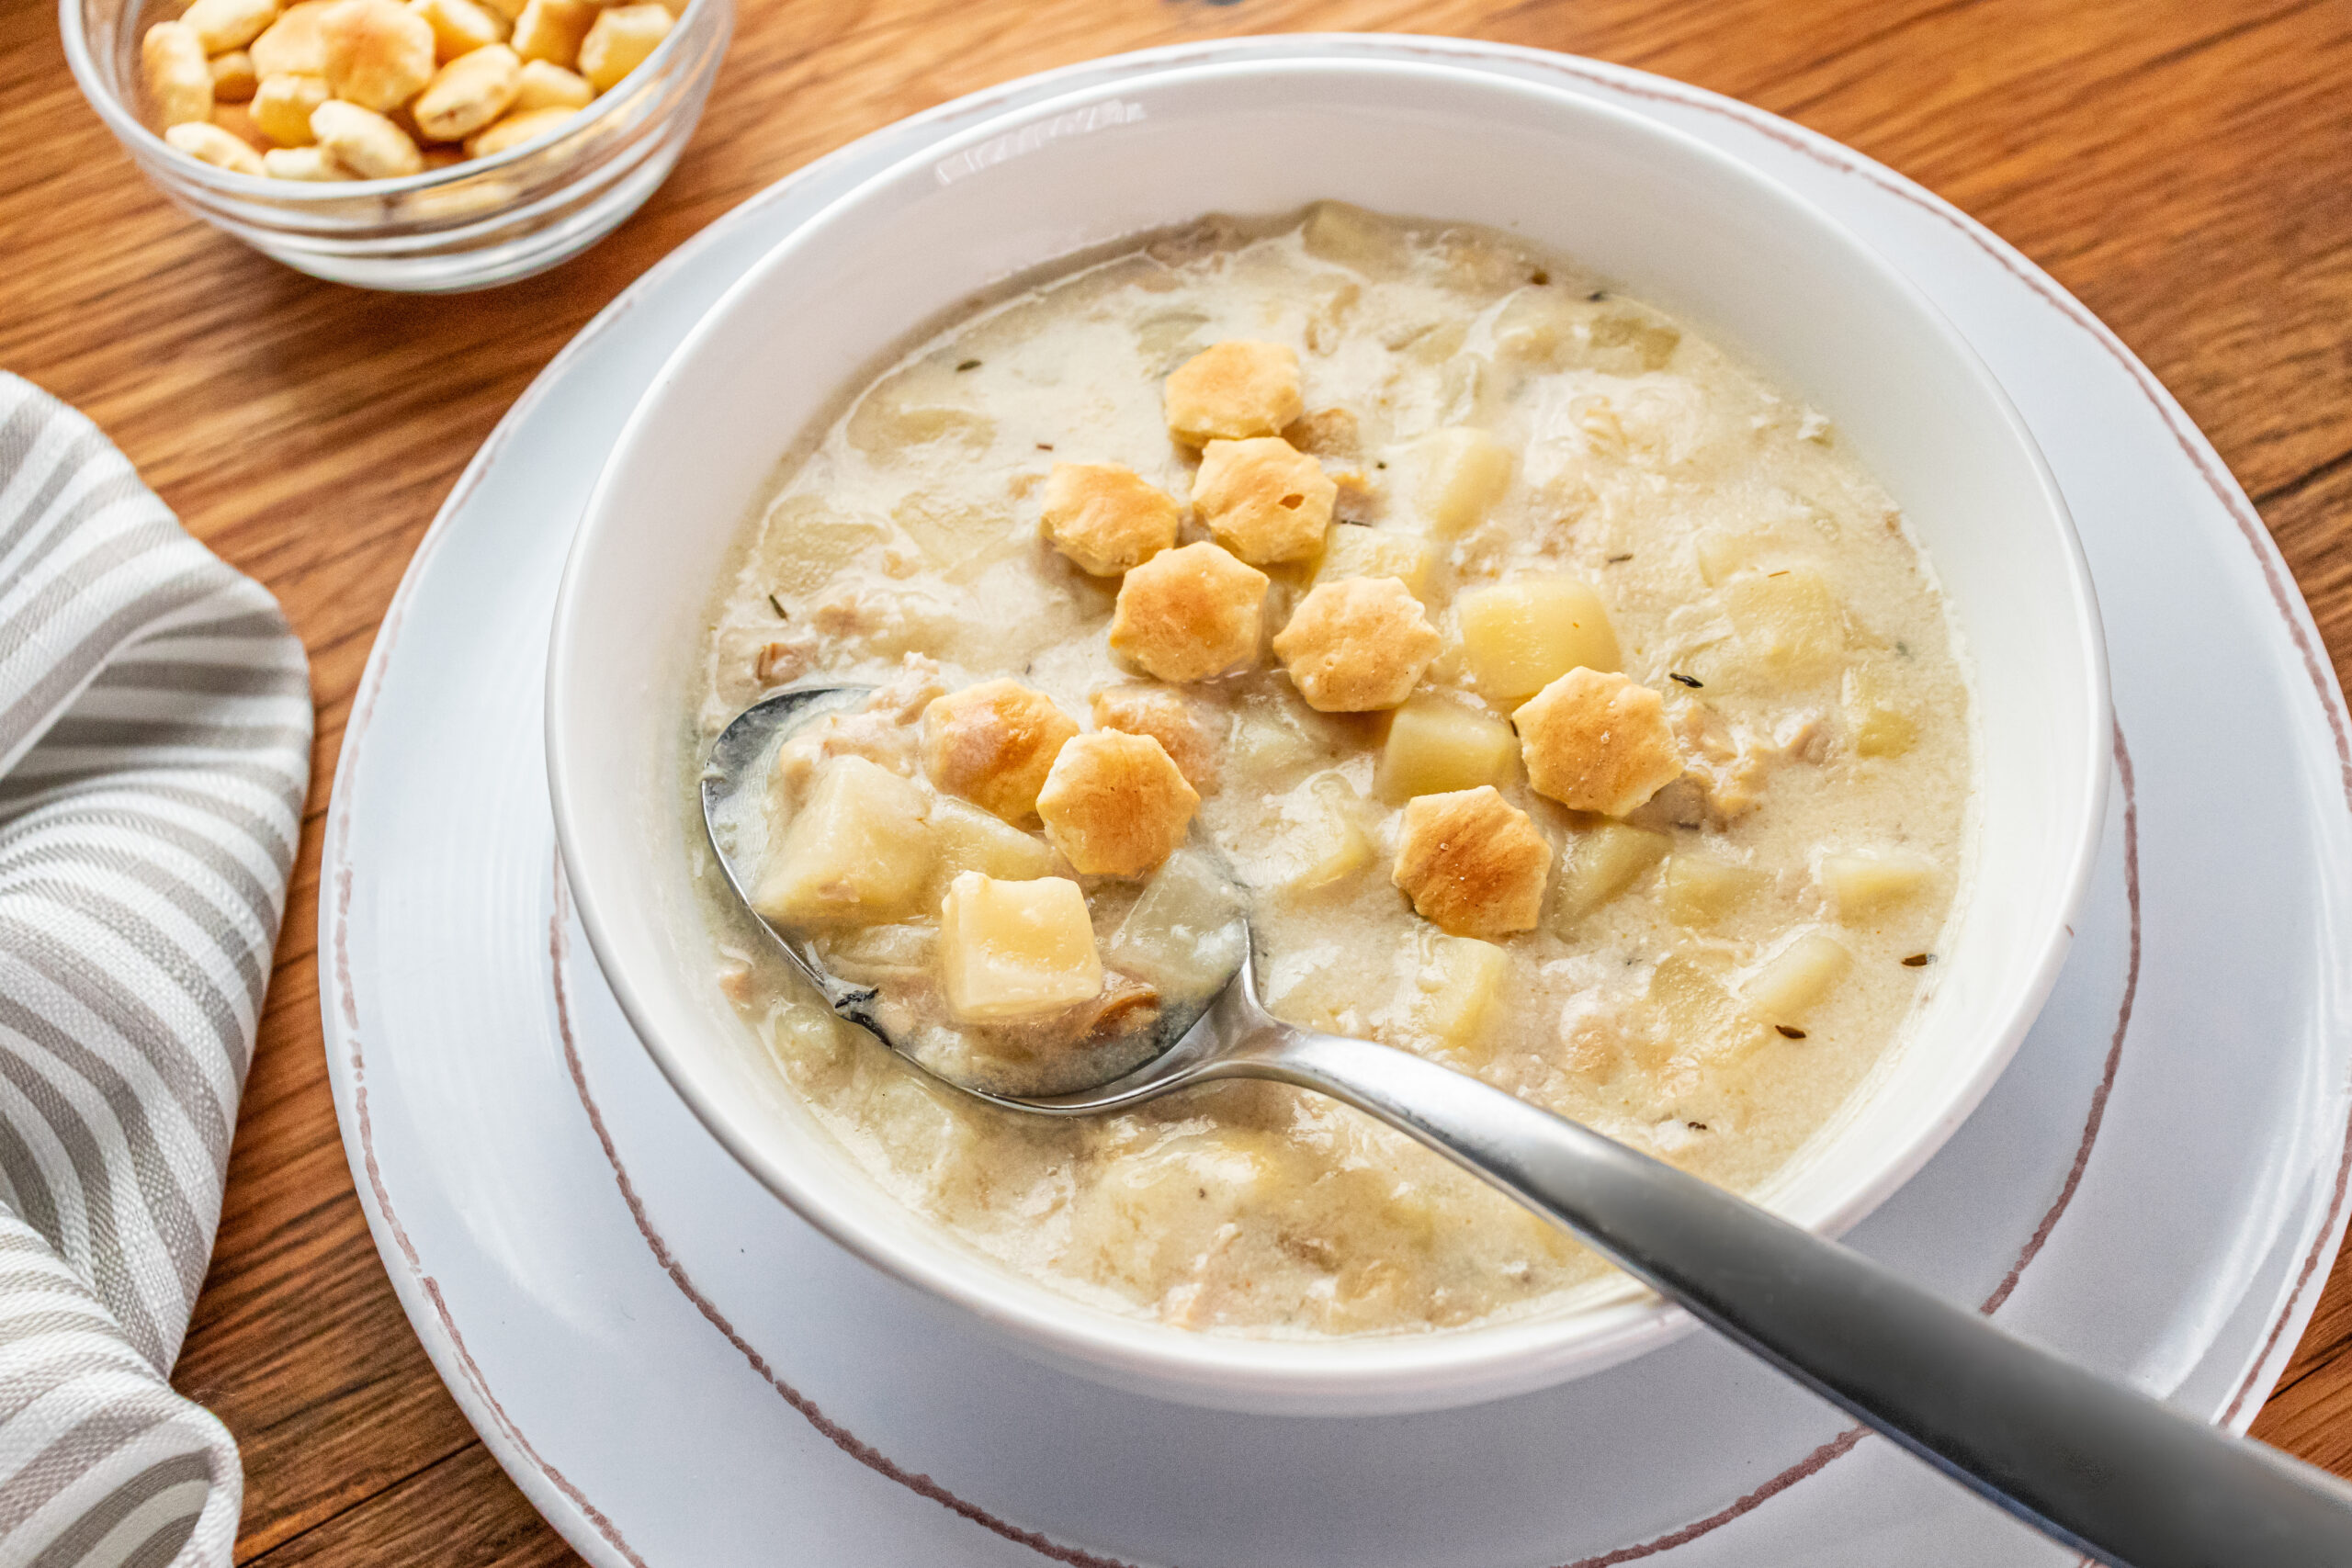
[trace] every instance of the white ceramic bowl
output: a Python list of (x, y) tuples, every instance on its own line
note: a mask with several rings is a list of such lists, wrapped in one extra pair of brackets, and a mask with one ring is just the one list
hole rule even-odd
[(1363, 1415), (1471, 1403), (1557, 1382), (1662, 1342), (1689, 1323), (1621, 1278), (1544, 1316), (1378, 1340), (1270, 1341), (1185, 1332), (1080, 1305), (998, 1267), (884, 1194), (812, 1122), (711, 983), (711, 954), (688, 879), (691, 778), (684, 750), (691, 669), (723, 558), (773, 482), (778, 457), (886, 349), (991, 282), (1071, 251), (1213, 210), (1268, 214), (1331, 196), (1380, 210), (1492, 224), (1575, 254), (1634, 295), (1681, 314), (1826, 412), (1905, 509), (1941, 579), (1973, 673), (1980, 769), (1973, 884), (1915, 1027), (1851, 1104), (1762, 1195), (1779, 1213), (1827, 1234), (1848, 1226), (1911, 1175), (1974, 1107), (2022, 1038), (2059, 969), (2104, 819), (2111, 720), (2091, 582), (2058, 493), (2022, 423), (1982, 364), (1923, 297), (1864, 245), (1792, 194), (1679, 133), (1568, 95), (1442, 66), (1308, 60), (1176, 68), (1005, 116), (874, 178), (796, 231), (716, 305), (646, 393), (606, 467), (572, 551), (555, 616), (547, 702), (550, 782), (561, 853), (602, 969), (653, 1056), (711, 1132), (784, 1201), (873, 1263), (967, 1309), (1048, 1362), (1164, 1398), (1270, 1413)]

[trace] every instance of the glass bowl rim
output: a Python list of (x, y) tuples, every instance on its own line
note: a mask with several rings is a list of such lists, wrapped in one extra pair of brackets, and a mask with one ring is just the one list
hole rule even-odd
[[(58, 0), (60, 26), (70, 71), (83, 95), (112, 132), (137, 154), (160, 153), (181, 176), (242, 199), (266, 194), (273, 202), (296, 207), (346, 202), (358, 196), (394, 196), (450, 186), (516, 164), (548, 147), (595, 124), (611, 110), (609, 89), (564, 123), (503, 152), (406, 176), (338, 181), (301, 181), (247, 175), (209, 164), (176, 150), (107, 87), (91, 50), (81, 12), (88, 0)], [(631, 78), (650, 67), (655, 77), (666, 71), (692, 24), (729, 0), (688, 0), (667, 36), (629, 74)], [(137, 0), (123, 0), (124, 10), (132, 9)]]

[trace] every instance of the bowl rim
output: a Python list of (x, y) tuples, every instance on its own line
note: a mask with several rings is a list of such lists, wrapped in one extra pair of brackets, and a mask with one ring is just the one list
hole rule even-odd
[[(598, 124), (611, 112), (616, 93), (599, 94), (564, 123), (503, 152), (406, 176), (327, 181), (302, 181), (242, 174), (198, 160), (173, 146), (107, 85), (82, 20), (83, 0), (58, 0), (61, 33), (70, 70), (82, 95), (115, 136), (135, 153), (158, 156), (189, 181), (240, 199), (266, 195), (273, 204), (292, 208), (332, 206), (361, 197), (388, 197), (442, 187), (514, 166), (565, 139)], [(687, 0), (670, 31), (630, 75), (654, 66), (655, 76), (667, 70), (695, 19), (715, 7), (732, 5), (732, 0)], [(393, 217), (387, 221), (404, 224), (414, 220)]]
[(596, 538), (619, 524), (609, 505), (616, 476), (640, 444), (661, 398), (773, 275), (874, 193), (1021, 128), (1143, 90), (1216, 80), (1320, 73), (1436, 83), (1520, 98), (1551, 110), (1614, 123), (1761, 193), (1807, 220), (1820, 241), (1841, 247), (1922, 322), (1994, 417), (2038, 489), (2043, 525), (2053, 526), (2074, 623), (2086, 725), (2076, 762), (2085, 784), (2074, 821), (2061, 823), (2070, 848), (2034, 964), (1997, 1022), (2001, 1040), (1901, 1147), (1835, 1209), (1804, 1223), (1826, 1236), (1839, 1235), (1909, 1180), (1972, 1113), (2013, 1058), (2062, 970), (2103, 839), (2111, 778), (2112, 715), (2106, 649), (2086, 558), (2054, 476), (2019, 412), (1981, 356), (1923, 291), (1873, 247), (1799, 191), (1675, 127), (1546, 84), (1505, 77), (1451, 62), (1375, 60), (1337, 54), (1175, 64), (1003, 110), (891, 164), (826, 205), (754, 262), (704, 314), (650, 378), (612, 448), (584, 510), (560, 584), (551, 627), (545, 718), (550, 806), (571, 900), (616, 1000), (649, 1055), (705, 1127), (763, 1185), (832, 1240), (874, 1266), (991, 1324), (1030, 1352), (1078, 1362), (1122, 1385), (1194, 1403), (1299, 1414), (1364, 1414), (1475, 1403), (1585, 1375), (1678, 1337), (1697, 1325), (1683, 1310), (1625, 1280), (1622, 1294), (1566, 1314), (1534, 1314), (1424, 1334), (1307, 1338), (1196, 1333), (1121, 1315), (1062, 1294), (962, 1244), (944, 1227), (916, 1215), (919, 1241), (866, 1232), (767, 1156), (698, 1081), (692, 1063), (663, 1040), (616, 949), (596, 887), (593, 856), (580, 856), (578, 780), (568, 778), (565, 678), (581, 629), (575, 609)]

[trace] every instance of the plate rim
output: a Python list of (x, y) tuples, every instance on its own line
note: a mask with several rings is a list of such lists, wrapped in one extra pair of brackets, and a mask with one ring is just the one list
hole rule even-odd
[[(1492, 63), (1544, 70), (1611, 94), (1718, 115), (1844, 175), (1858, 176), (1944, 220), (2109, 353), (2149, 402), (2251, 550), (2333, 735), (2347, 814), (2352, 814), (2352, 726), (2318, 630), (2283, 558), (2241, 487), (2171, 394), (2109, 328), (2031, 261), (1942, 198), (1842, 144), (1738, 100), (1627, 66), (1518, 45), (1424, 35), (1310, 33), (1246, 36), (1163, 46), (1080, 62), (989, 86), (900, 119), (827, 152), (749, 197), (662, 258), (600, 310), (536, 376), (468, 463), (414, 551), (384, 615), (354, 697), (331, 790), (321, 865), (321, 1009), (340, 1129), (371, 1234), (402, 1306), (440, 1376), (496, 1459), (568, 1541), (593, 1560), (645, 1565), (604, 1513), (537, 1450), (497, 1400), (416, 1247), (397, 1218), (373, 1145), (349, 946), (352, 816), (347, 795), (409, 604), (438, 547), (528, 418), (592, 344), (675, 273), (801, 185), (862, 153), (876, 138), (994, 110), (1011, 99), (1082, 77), (1261, 51), (1390, 51), (1475, 67)], [(2324, 1208), (2301, 1227), (2302, 1261), (2263, 1309), (2271, 1327), (2245, 1361), (2229, 1399), (2213, 1419), (2238, 1431), (2250, 1422), (2317, 1306), (2325, 1265), (2343, 1241), (2352, 1175), (2352, 1123), (2335, 1132), (2335, 1173)], [(1755, 1506), (1854, 1446), (1862, 1429), (1853, 1428), (1710, 1519), (1586, 1561), (1593, 1568), (1667, 1551)], [(1010, 1525), (998, 1532), (1057, 1562), (1115, 1563)], [(973, 1506), (932, 1497), (970, 1518)]]

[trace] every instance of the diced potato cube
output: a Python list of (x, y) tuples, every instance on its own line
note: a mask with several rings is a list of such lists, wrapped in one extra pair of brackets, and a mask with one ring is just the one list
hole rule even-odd
[(1067, 1212), (1067, 1239), (1059, 1252), (1095, 1277), (1154, 1305), (1165, 1321), (1190, 1328), (1214, 1325), (1227, 1282), (1248, 1252), (1229, 1246), (1236, 1215), (1261, 1213), (1276, 1193), (1294, 1191), (1306, 1181), (1297, 1152), (1266, 1131), (1210, 1124), (1197, 1131), (1177, 1132), (1125, 1153), (1107, 1167), (1101, 1180), (1081, 1186)]
[(1259, 565), (1309, 559), (1320, 549), (1336, 505), (1338, 488), (1315, 458), (1300, 452), (1278, 435), (1238, 440), (1212, 440), (1205, 446), (1190, 493), (1194, 514), (1218, 543), (1241, 559)]
[(1375, 773), (1374, 790), (1384, 800), (1395, 806), (1419, 795), (1509, 784), (1515, 775), (1519, 744), (1509, 724), (1431, 694), (1409, 699), (1394, 713)]
[(787, 604), (819, 592), (847, 567), (876, 557), (894, 536), (890, 523), (876, 516), (842, 513), (819, 495), (802, 493), (781, 498), (767, 515), (759, 547), (767, 586)]
[(1649, 982), (1647, 997), (1664, 1037), (1658, 1043), (1666, 1055), (1718, 1064), (1735, 1063), (1765, 1038), (1758, 1021), (1743, 1011), (1711, 956), (1677, 950), (1659, 962)]
[(1896, 709), (1879, 707), (1866, 710), (1853, 721), (1851, 731), (1857, 753), (1862, 756), (1891, 756), (1904, 754), (1914, 745), (1917, 738), (1917, 724), (1907, 715)]
[(1419, 960), (1400, 980), (1394, 1008), (1410, 1043), (1459, 1055), (1473, 1066), (1484, 1063), (1491, 1055), (1493, 1043), (1488, 1027), (1493, 1008), (1510, 968), (1510, 955), (1501, 948), (1479, 939), (1432, 933), (1425, 939)]
[(1048, 875), (1055, 866), (1054, 850), (1039, 837), (1012, 826), (989, 812), (959, 800), (943, 797), (930, 803), (929, 826), (935, 847), (934, 886), (944, 892), (944, 886), (965, 872), (975, 872), (1001, 881), (1030, 881)]
[(1474, 790), (1418, 796), (1406, 806), (1392, 880), (1411, 899), (1415, 911), (1452, 935), (1497, 939), (1537, 925), (1552, 857), (1550, 845), (1527, 814), (1510, 805), (1490, 784)]
[(1418, 598), (1428, 595), (1434, 552), (1426, 538), (1357, 524), (1342, 524), (1332, 528), (1327, 536), (1324, 554), (1314, 577), (1315, 584), (1361, 578), (1393, 577), (1402, 581)]
[(928, 1191), (937, 1191), (968, 1156), (977, 1142), (977, 1119), (959, 1113), (947, 1103), (956, 1093), (918, 1073), (896, 1073), (882, 1077), (861, 1109), (863, 1123), (873, 1130), (883, 1155), (894, 1171)]
[(1297, 355), (1288, 344), (1227, 339), (1193, 356), (1167, 378), (1163, 388), (1165, 419), (1172, 438), (1196, 447), (1216, 439), (1233, 440), (1275, 435), (1305, 412)]
[(934, 489), (918, 489), (906, 493), (891, 506), (890, 518), (917, 544), (926, 559), (952, 582), (967, 583), (1005, 556), (1009, 544), (1009, 529), (1001, 507), (960, 499)]
[(1668, 861), (1664, 878), (1664, 897), (1668, 919), (1688, 928), (1714, 925), (1762, 886), (1765, 874), (1755, 869), (1698, 855), (1677, 853)]
[[(796, 1084), (811, 1092), (831, 1094), (845, 1085), (859, 1056), (869, 1047), (857, 1043), (858, 1029), (841, 1020), (820, 1002), (787, 999), (765, 1009), (767, 1047), (775, 1062)], [(753, 977), (747, 965), (743, 972), (747, 980)]]
[[(944, 441), (972, 449), (983, 448), (994, 438), (995, 422), (988, 416), (943, 400), (954, 396), (918, 373), (920, 367), (882, 381), (857, 404), (843, 429), (852, 446), (864, 452), (878, 455)], [(519, 41), (514, 46), (526, 60), (533, 58)]]
[(865, 758), (842, 754), (822, 764), (805, 804), (793, 817), (762, 868), (752, 901), (756, 911), (781, 927), (806, 928), (874, 924), (898, 918), (913, 908), (933, 862), (933, 843), (925, 828), (926, 800), (918, 786)]
[(1750, 563), (1746, 546), (1751, 536), (1722, 530), (1708, 530), (1698, 535), (1693, 543), (1693, 551), (1702, 579), (1709, 587), (1721, 587), (1735, 571)]
[(1637, 306), (1621, 304), (1595, 316), (1586, 338), (1587, 364), (1608, 374), (1629, 376), (1665, 368), (1680, 341), (1679, 329)]
[(1665, 833), (1613, 822), (1603, 822), (1576, 833), (1563, 852), (1563, 863), (1553, 898), (1549, 924), (1552, 931), (1565, 940), (1583, 918), (1623, 893), (1665, 856), (1673, 840)]
[(1525, 246), (1494, 231), (1482, 231), (1448, 226), (1432, 236), (1441, 275), (1451, 288), (1468, 293), (1498, 299), (1528, 282), (1534, 274), (1544, 271)]
[(1321, 712), (1368, 712), (1390, 708), (1405, 701), (1442, 647), (1442, 640), (1405, 583), (1395, 578), (1356, 578), (1317, 585), (1302, 600), (1271, 645), (1307, 704)]
[(1913, 897), (1926, 889), (1939, 871), (1937, 863), (1926, 856), (1907, 852), (1887, 852), (1826, 854), (1820, 858), (1817, 873), (1821, 886), (1833, 900), (1841, 918), (1850, 920), (1876, 914), (1889, 907)]
[(1110, 648), (1160, 680), (1180, 682), (1218, 675), (1257, 657), (1262, 630), (1262, 606), (1270, 579), (1214, 544), (1204, 541), (1159, 553), (1124, 576), (1109, 632)]
[(1242, 929), (1238, 920), (1242, 909), (1241, 896), (1207, 856), (1189, 849), (1171, 855), (1147, 885), (1110, 941), (1108, 957), (1111, 964), (1173, 998), (1196, 998), (1223, 985), (1239, 961)]
[(1752, 971), (1739, 989), (1748, 1010), (1766, 1023), (1793, 1025), (1801, 1021), (1851, 966), (1851, 953), (1841, 942), (1818, 930), (1808, 930), (1792, 939)]
[(902, 984), (927, 976), (935, 967), (938, 929), (927, 923), (894, 923), (854, 928), (825, 944), (822, 956), (831, 971), (860, 985)]
[(1883, 672), (1865, 664), (1849, 669), (1844, 679), (1841, 701), (1849, 732), (1856, 754), (1868, 757), (1900, 755), (1909, 750), (1918, 737), (1918, 723), (1900, 704)]
[(1614, 672), (1622, 669), (1619, 646), (1606, 610), (1596, 592), (1585, 582), (1566, 576), (1533, 576), (1467, 592), (1457, 598), (1456, 612), (1465, 661), (1481, 694), (1502, 705), (1521, 702), (1575, 667)]
[(1035, 802), (1048, 838), (1081, 874), (1133, 877), (1153, 871), (1181, 845), (1200, 799), (1156, 739), (1114, 731), (1097, 731), (1079, 736), (1061, 746)]
[(1599, 307), (1557, 288), (1528, 288), (1512, 296), (1498, 317), (1492, 333), (1498, 351), (1535, 368), (1549, 370), (1575, 367), (1629, 377), (1666, 367), (1679, 342), (1679, 330), (1663, 320), (1623, 301)]
[(1530, 286), (1515, 293), (1497, 314), (1491, 333), (1498, 354), (1536, 369), (1556, 370), (1571, 363), (1578, 340), (1578, 330), (1590, 312), (1587, 305), (1560, 288)]
[(1724, 605), (1742, 645), (1770, 676), (1784, 682), (1811, 682), (1833, 671), (1844, 656), (1846, 638), (1843, 612), (1836, 593), (1818, 572), (1798, 566), (1769, 571), (1744, 570), (1735, 573), (1722, 587)]
[[(1367, 1012), (1387, 1001), (1386, 997), (1365, 995), (1351, 966), (1336, 962), (1294, 963), (1276, 958), (1261, 976), (1266, 1007), (1273, 1016), (1306, 1028), (1338, 1034), (1378, 1033), (1366, 1019)], [(1382, 1034), (1383, 1042), (1393, 1043), (1396, 1036)]]
[(1308, 803), (1300, 819), (1281, 837), (1287, 863), (1296, 868), (1282, 885), (1282, 892), (1294, 897), (1313, 893), (1357, 874), (1372, 863), (1374, 850), (1361, 821), (1362, 803), (1344, 777), (1337, 773), (1324, 773), (1307, 782)]
[(1434, 432), (1415, 446), (1419, 474), (1417, 499), (1419, 512), (1440, 535), (1454, 536), (1481, 521), (1509, 486), (1514, 462), (1510, 449), (1487, 432), (1469, 427), (1453, 427)]
[(1057, 1011), (1093, 998), (1102, 990), (1103, 975), (1083, 893), (1076, 882), (1059, 877), (1006, 882), (968, 871), (955, 878), (942, 905), (939, 940), (939, 969), (949, 1009), (966, 1021), (1005, 1021)]
[(1023, 822), (1036, 810), (1038, 795), (1059, 750), (1080, 728), (1046, 694), (1003, 677), (935, 698), (922, 710), (922, 761), (926, 774), (941, 792), (962, 796), (1010, 822)]
[(1657, 693), (1619, 675), (1577, 667), (1555, 680), (1513, 714), (1532, 785), (1540, 793), (1570, 807), (1622, 818), (1685, 772)]
[(1154, 372), (1164, 375), (1201, 351), (1198, 331), (1208, 323), (1208, 316), (1196, 310), (1177, 308), (1152, 313), (1135, 323), (1136, 348), (1142, 362)]
[(1269, 705), (1245, 710), (1235, 721), (1228, 747), (1234, 764), (1257, 779), (1278, 781), (1284, 775), (1301, 773), (1323, 761), (1324, 752), (1300, 725), (1295, 716), (1278, 706)]
[(1343, 202), (1328, 200), (1314, 204), (1302, 230), (1302, 242), (1309, 254), (1373, 276), (1382, 276), (1400, 268), (1408, 257), (1406, 235), (1395, 223), (1375, 214)]
[(1739, 570), (1749, 568), (1766, 570), (1800, 563), (1792, 558), (1801, 553), (1799, 545), (1779, 525), (1770, 524), (1736, 529), (1717, 528), (1702, 531), (1693, 541), (1694, 555), (1702, 577), (1708, 586), (1721, 588)]
[(1318, 891), (1352, 876), (1373, 863), (1374, 847), (1359, 824), (1334, 813), (1306, 830), (1310, 835), (1301, 870), (1283, 886), (1283, 892), (1295, 897)]
[(1109, 463), (1057, 463), (1048, 477), (1042, 499), (1042, 523), (1046, 538), (1083, 571), (1097, 576), (1117, 576), (1176, 544), (1181, 509), (1177, 502), (1123, 465)]

